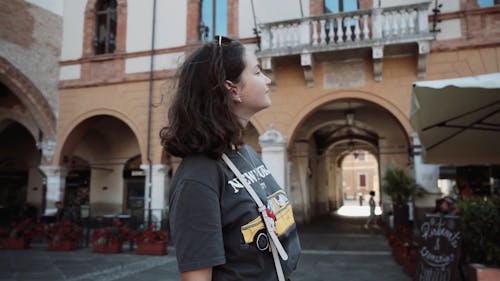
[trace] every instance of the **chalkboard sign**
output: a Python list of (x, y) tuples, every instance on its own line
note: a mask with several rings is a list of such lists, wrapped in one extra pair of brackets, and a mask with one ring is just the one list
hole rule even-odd
[(425, 220), (420, 227), (420, 260), (416, 268), (415, 281), (451, 281), (460, 280), (458, 269), (459, 257), (460, 253), (461, 235), (458, 225), (458, 221), (456, 216), (445, 216), (438, 214), (427, 214)]

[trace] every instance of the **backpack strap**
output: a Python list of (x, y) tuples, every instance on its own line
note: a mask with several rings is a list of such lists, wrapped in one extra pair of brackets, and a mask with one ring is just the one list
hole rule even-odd
[(277, 236), (275, 230), (275, 222), (273, 218), (269, 216), (268, 210), (251, 186), (238, 169), (226, 154), (222, 154), (222, 158), (227, 165), (232, 171), (243, 185), (257, 205), (259, 211), (261, 215), (265, 225), (267, 231), (268, 237), (270, 237), (271, 250), (273, 257), (279, 281), (285, 281), (284, 276), (279, 257), (284, 260), (288, 260), (288, 256)]

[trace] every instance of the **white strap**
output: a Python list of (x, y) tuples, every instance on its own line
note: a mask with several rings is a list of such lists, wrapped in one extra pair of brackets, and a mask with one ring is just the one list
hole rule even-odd
[(265, 225), (271, 239), (275, 244), (279, 254), (283, 260), (287, 260), (288, 256), (281, 243), (277, 237), (273, 226), (274, 220), (268, 216), (266, 211), (266, 207), (250, 185), (244, 178), (242, 174), (229, 158), (228, 158), (226, 154), (222, 154), (222, 158), (244, 186), (253, 199), (256, 203), (258, 207), (259, 212), (262, 214)]
[(250, 185), (244, 178), (242, 174), (229, 158), (226, 154), (222, 154), (222, 158), (224, 161), (236, 176), (243, 185), (252, 198), (256, 203), (263, 219), (267, 232), (270, 238), (271, 250), (273, 257), (279, 281), (285, 281), (284, 276), (280, 261), (278, 255), (284, 260), (288, 260), (288, 256), (277, 236), (275, 232), (274, 221), (273, 219), (269, 217), (266, 211), (266, 207)]
[(280, 261), (275, 244), (276, 243), (270, 243), (271, 245), (271, 249), (275, 266), (279, 281), (285, 281), (284, 274), (281, 265)]
[(264, 204), (258, 196), (253, 189), (248, 183), (247, 181), (243, 179), (243, 175), (241, 173), (231, 160), (230, 160), (226, 154), (222, 154), (222, 158), (224, 161), (229, 167), (237, 177), (244, 186), (253, 199), (256, 203), (260, 211), (261, 208), (265, 208)]

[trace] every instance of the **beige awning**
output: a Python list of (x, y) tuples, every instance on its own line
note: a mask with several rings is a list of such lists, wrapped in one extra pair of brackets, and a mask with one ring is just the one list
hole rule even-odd
[(500, 164), (500, 72), (490, 74), (453, 79), (417, 82), (413, 84), (413, 89), (410, 120), (413, 127), (417, 133), (423, 147), (424, 161), (428, 163), (466, 165), (479, 164)]

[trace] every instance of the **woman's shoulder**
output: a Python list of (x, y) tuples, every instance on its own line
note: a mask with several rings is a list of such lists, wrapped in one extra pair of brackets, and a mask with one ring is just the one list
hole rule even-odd
[(194, 154), (184, 157), (180, 165), (174, 175), (174, 181), (196, 181), (205, 184), (214, 184), (214, 180), (220, 179), (224, 179), (224, 173), (222, 164), (222, 160), (214, 159), (202, 154)]
[(190, 163), (188, 164), (195, 163), (200, 163), (200, 162), (204, 164), (216, 164), (221, 161), (212, 157), (210, 157), (206, 154), (202, 153), (193, 153), (195, 154), (190, 154), (184, 157), (182, 160), (183, 163)]
[[(228, 182), (228, 178), (227, 173), (224, 168), (222, 160), (214, 159), (201, 154), (199, 155), (191, 155), (184, 157), (181, 163), (174, 174), (171, 183), (171, 194), (178, 193), (179, 190), (193, 190), (190, 188), (200, 188), (204, 190), (211, 190), (220, 196), (222, 194), (223, 188)], [(188, 189), (184, 189), (187, 187), (191, 187)]]
[(252, 146), (245, 144), (243, 148), (243, 149), (247, 151), (247, 153), (253, 156), (254, 157), (260, 158), (259, 154), (257, 152)]

